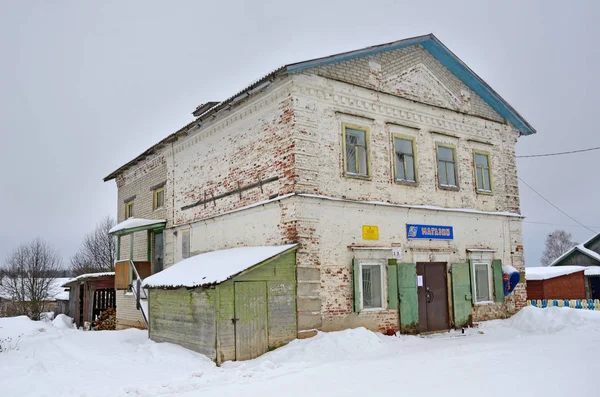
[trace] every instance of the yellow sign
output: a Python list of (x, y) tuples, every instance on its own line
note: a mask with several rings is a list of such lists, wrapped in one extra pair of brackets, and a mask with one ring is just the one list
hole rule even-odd
[(368, 225), (363, 225), (362, 228), (362, 239), (365, 240), (379, 240), (378, 226)]

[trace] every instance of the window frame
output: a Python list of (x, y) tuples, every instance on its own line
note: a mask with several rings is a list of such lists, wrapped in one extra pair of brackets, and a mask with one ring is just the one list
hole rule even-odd
[[(474, 289), (472, 293), (474, 297), (474, 305), (484, 305), (491, 304), (495, 303), (494, 296), (495, 293), (494, 288), (493, 272), (492, 265), (492, 261), (484, 259), (472, 259), (472, 265), (473, 285)], [(477, 283), (476, 270), (477, 265), (485, 265), (487, 269), (488, 295), (487, 299), (479, 301), (477, 295)]]
[[(435, 148), (436, 166), (435, 166), (437, 178), (437, 184), (439, 189), (455, 191), (458, 191), (460, 186), (458, 174), (457, 159), (457, 155), (456, 146), (452, 144), (444, 143), (437, 142)], [(453, 154), (454, 175), (455, 181), (455, 185), (442, 185), (439, 173), (439, 164), (440, 160), (439, 155), (439, 148), (441, 147), (451, 149)], [(447, 162), (445, 159), (441, 161)]]
[[(164, 207), (165, 197), (164, 191), (164, 186), (157, 188), (153, 190), (153, 211), (155, 211)], [(159, 206), (157, 205), (158, 201), (158, 194), (162, 192), (163, 194), (163, 201), (161, 205)]]
[[(393, 179), (395, 183), (400, 184), (412, 186), (417, 186), (419, 178), (418, 177), (418, 167), (416, 149), (416, 137), (412, 136), (394, 133), (392, 135), (392, 146), (393, 168)], [(413, 165), (414, 181), (398, 179), (397, 167), (396, 156), (397, 155), (395, 143), (396, 139), (411, 141), (413, 151), (412, 155), (413, 159)], [(405, 163), (405, 170), (406, 168), (406, 161)]]
[[(491, 160), (491, 156), (489, 152), (478, 150), (473, 150), (473, 165), (474, 169), (475, 189), (478, 194), (489, 195), (493, 195), (494, 191), (493, 184), (492, 167)], [(480, 189), (477, 176), (477, 172), (478, 168), (476, 160), (476, 155), (482, 155), (487, 157), (488, 163), (488, 167), (490, 190)]]
[[(352, 178), (367, 180), (371, 180), (371, 167), (370, 160), (371, 162), (370, 149), (370, 128), (354, 124), (346, 123), (342, 123), (342, 138), (343, 170), (343, 174), (345, 177)], [(351, 129), (362, 131), (365, 133), (365, 142), (366, 162), (367, 174), (361, 174), (349, 172), (347, 166), (347, 153), (346, 130)]]
[[(366, 261), (359, 261), (359, 273), (360, 311), (363, 312), (372, 312), (383, 311), (387, 310), (387, 301), (386, 296), (387, 292), (385, 280), (387, 280), (387, 276), (384, 271), (387, 271), (387, 266), (384, 265), (384, 263), (377, 261)], [(381, 298), (381, 307), (364, 308), (363, 273), (363, 265), (372, 266), (380, 266)]]
[(129, 200), (131, 201), (125, 202), (125, 220), (130, 218), (134, 216), (134, 200)]

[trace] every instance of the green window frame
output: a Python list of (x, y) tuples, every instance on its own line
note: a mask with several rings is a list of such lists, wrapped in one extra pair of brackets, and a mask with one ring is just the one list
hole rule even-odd
[(458, 179), (458, 175), (456, 163), (456, 151), (455, 146), (447, 144), (437, 144), (436, 147), (437, 169), (438, 179), (438, 187), (442, 189), (451, 190), (458, 190), (459, 186)]
[(394, 173), (394, 182), (415, 185), (417, 182), (417, 172), (416, 149), (416, 138), (397, 134), (393, 134), (393, 141)]
[(493, 302), (493, 275), (490, 261), (486, 260), (473, 260), (472, 263), (473, 269), (472, 269), (474, 289), (473, 293), (474, 295), (474, 302), (477, 304)]
[(473, 154), (474, 172), (476, 191), (482, 194), (492, 194), (493, 192), (492, 168), (489, 153), (480, 151), (474, 151)]
[(164, 205), (164, 187), (156, 188), (153, 192), (153, 210), (155, 210), (163, 207)]
[(344, 175), (350, 177), (370, 179), (369, 132), (369, 128), (344, 123), (342, 127), (343, 133), (343, 148), (344, 170)]
[(134, 216), (134, 201), (128, 201), (130, 202), (125, 203), (125, 219), (129, 219), (129, 218)]

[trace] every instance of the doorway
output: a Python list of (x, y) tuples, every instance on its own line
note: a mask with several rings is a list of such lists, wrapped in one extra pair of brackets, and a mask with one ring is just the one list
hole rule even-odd
[(80, 284), (79, 288), (79, 292), (78, 307), (79, 311), (78, 315), (79, 319), (78, 326), (83, 326), (84, 320), (84, 313), (86, 308), (85, 301), (85, 293), (84, 284)]
[(153, 265), (154, 269), (153, 274), (157, 273), (163, 270), (163, 232), (159, 233), (154, 233), (154, 246)]
[(596, 299), (600, 299), (600, 276), (590, 276), (588, 277), (590, 289), (590, 298), (595, 300)]
[(417, 264), (417, 289), (418, 295), (419, 329), (420, 332), (431, 332), (449, 329), (448, 297), (447, 276), (446, 263), (438, 262), (421, 262)]

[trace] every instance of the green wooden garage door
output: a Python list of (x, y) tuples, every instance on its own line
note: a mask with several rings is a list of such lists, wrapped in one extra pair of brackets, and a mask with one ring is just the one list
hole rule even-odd
[(235, 332), (236, 360), (245, 360), (255, 358), (267, 352), (268, 348), (267, 317), (267, 291), (266, 282), (262, 281), (250, 281), (246, 282), (234, 282), (235, 296)]

